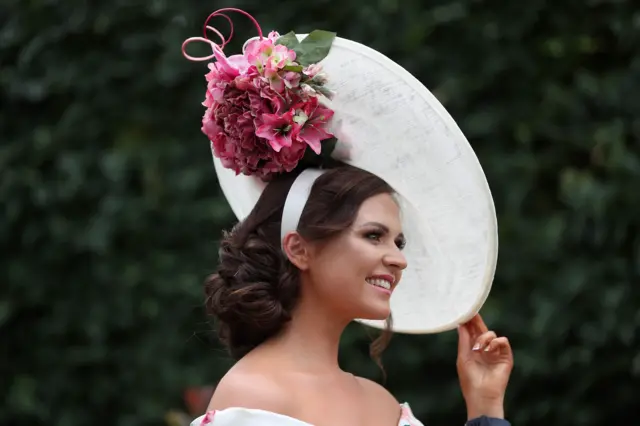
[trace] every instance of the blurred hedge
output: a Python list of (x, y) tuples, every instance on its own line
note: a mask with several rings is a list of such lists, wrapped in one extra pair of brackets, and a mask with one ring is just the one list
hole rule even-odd
[[(199, 131), (205, 67), (185, 61), (179, 52), (182, 39), (199, 33), (203, 18), (216, 7), (239, 6), (255, 14), (266, 31), (330, 29), (379, 49), (415, 73), (445, 103), (471, 141), (489, 177), (499, 215), (501, 252), (494, 293), (483, 312), (493, 328), (510, 337), (516, 349), (516, 368), (509, 391), (508, 416), (517, 425), (632, 425), (632, 405), (640, 374), (640, 299), (637, 287), (640, 276), (640, 154), (640, 80), (640, 14), (631, 0), (500, 3), (476, 0), (418, 2), (393, 0), (336, 2), (230, 1), (223, 5), (157, 0), (142, 3), (120, 0), (99, 3), (8, 0), (0, 33), (1, 136), (0, 225), (2, 296), (0, 300), (0, 384), (4, 402), (0, 407), (0, 425), (160, 425), (167, 410), (180, 407), (184, 387), (214, 383), (230, 364), (214, 343), (202, 310), (202, 279), (214, 268), (219, 231), (234, 220), (216, 185), (207, 142)], [(419, 337), (396, 336), (385, 358), (389, 387), (400, 400), (408, 400), (426, 424), (460, 424), (465, 414), (454, 371), (455, 334)], [(343, 366), (357, 373), (378, 378), (375, 365), (367, 359), (367, 334), (355, 325), (344, 339)], [(234, 48), (253, 32), (238, 15)]]

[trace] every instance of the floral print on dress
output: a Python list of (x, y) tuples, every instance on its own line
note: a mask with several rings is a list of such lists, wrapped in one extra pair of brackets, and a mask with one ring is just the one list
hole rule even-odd
[(213, 423), (213, 419), (215, 414), (215, 410), (211, 411), (208, 411), (202, 418), (201, 423), (200, 421), (200, 426), (212, 425)]
[(424, 426), (413, 414), (411, 409), (408, 403), (404, 403), (400, 405), (401, 407), (401, 417), (399, 421), (398, 426)]

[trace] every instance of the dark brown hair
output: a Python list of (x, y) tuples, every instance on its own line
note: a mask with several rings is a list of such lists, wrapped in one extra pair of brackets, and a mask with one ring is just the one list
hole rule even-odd
[[(249, 216), (224, 235), (219, 252), (220, 259), (216, 273), (208, 278), (205, 285), (207, 311), (217, 320), (218, 337), (234, 358), (238, 359), (263, 342), (278, 333), (290, 319), (300, 293), (299, 270), (288, 261), (281, 248), (280, 227), (283, 208), (288, 192), (298, 173), (292, 173), (276, 179), (269, 183)], [(375, 195), (393, 192), (392, 188), (382, 179), (370, 173), (351, 166), (341, 166), (327, 171), (317, 179), (313, 186), (299, 223), (298, 231), (307, 241), (321, 241), (337, 235), (351, 226), (362, 203)], [(370, 353), (381, 368), (380, 357), (391, 336), (389, 318), (386, 330), (371, 344)]]

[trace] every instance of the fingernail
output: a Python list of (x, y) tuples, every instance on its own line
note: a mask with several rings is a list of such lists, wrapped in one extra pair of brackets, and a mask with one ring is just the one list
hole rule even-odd
[(480, 349), (480, 343), (476, 343), (473, 347), (472, 350), (475, 351), (476, 351)]
[(489, 352), (491, 348), (489, 344), (484, 350), (485, 352)]

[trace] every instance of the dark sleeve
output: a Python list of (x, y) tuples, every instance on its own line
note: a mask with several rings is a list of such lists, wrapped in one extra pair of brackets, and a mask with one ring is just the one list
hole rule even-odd
[(504, 419), (494, 418), (483, 416), (467, 421), (466, 426), (511, 426), (510, 422)]

